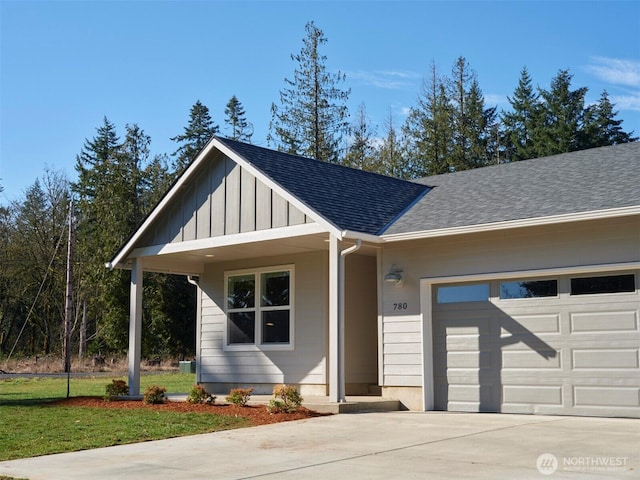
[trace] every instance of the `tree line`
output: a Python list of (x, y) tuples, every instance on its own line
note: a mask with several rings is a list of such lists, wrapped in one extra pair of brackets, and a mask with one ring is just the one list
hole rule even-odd
[[(75, 209), (74, 308), (72, 343), (81, 354), (125, 352), (128, 345), (129, 273), (104, 267), (212, 136), (218, 134), (251, 143), (253, 130), (241, 102), (234, 94), (224, 108), (224, 132), (214, 121), (207, 106), (197, 100), (190, 109), (188, 122), (183, 131), (170, 139), (177, 144), (174, 153), (150, 156), (151, 139), (138, 124), (126, 124), (122, 133), (105, 117), (92, 139), (87, 139), (76, 158), (76, 179), (71, 181), (61, 172), (48, 170), (25, 191), (24, 197), (0, 209), (0, 356), (60, 353), (63, 332), (67, 221), (72, 200)], [(362, 103), (351, 119), (347, 106), (351, 90), (345, 87), (346, 74), (330, 72), (321, 49), (328, 39), (312, 21), (308, 23), (300, 52), (291, 56), (295, 69), (272, 106), (267, 143), (272, 148), (325, 161), (408, 179), (637, 140), (631, 132), (625, 132), (606, 90), (594, 105), (585, 104), (586, 87), (573, 89), (569, 70), (560, 70), (547, 88), (535, 87), (527, 69), (523, 67), (517, 87), (509, 98), (510, 109), (502, 111), (486, 103), (476, 74), (463, 56), (455, 60), (448, 76), (432, 65), (403, 125), (395, 125), (391, 111), (381, 133), (370, 121)], [(148, 357), (163, 355), (190, 357), (195, 353), (195, 288), (180, 276), (145, 273), (143, 316), (143, 356)]]

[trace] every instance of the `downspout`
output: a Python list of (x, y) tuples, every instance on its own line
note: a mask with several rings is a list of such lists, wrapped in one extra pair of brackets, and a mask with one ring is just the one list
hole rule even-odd
[(188, 282), (196, 287), (196, 305), (197, 303), (196, 312), (196, 358), (196, 384), (200, 385), (201, 381), (200, 354), (200, 348), (201, 312), (200, 306), (201, 298), (200, 292), (199, 277), (188, 274), (186, 278)]
[(355, 252), (361, 248), (361, 239), (356, 239), (354, 245), (340, 252), (339, 273), (338, 288), (339, 292), (338, 296), (339, 308), (338, 343), (339, 361), (339, 387), (338, 398), (341, 403), (346, 402), (346, 396), (345, 392), (346, 388), (345, 373), (345, 257)]

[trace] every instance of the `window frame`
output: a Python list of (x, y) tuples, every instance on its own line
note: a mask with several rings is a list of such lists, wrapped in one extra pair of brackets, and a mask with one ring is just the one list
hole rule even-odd
[[(224, 309), (225, 319), (224, 323), (223, 346), (223, 351), (277, 351), (294, 350), (295, 316), (295, 270), (293, 264), (281, 265), (224, 271)], [(288, 272), (289, 276), (289, 305), (273, 306), (262, 306), (262, 274)], [(289, 311), (289, 343), (263, 343), (262, 313), (270, 311)], [(228, 304), (229, 286), (229, 278), (244, 275), (254, 275), (254, 307), (230, 309)], [(237, 312), (255, 312), (254, 337), (254, 343), (245, 343), (229, 344), (229, 314)]]

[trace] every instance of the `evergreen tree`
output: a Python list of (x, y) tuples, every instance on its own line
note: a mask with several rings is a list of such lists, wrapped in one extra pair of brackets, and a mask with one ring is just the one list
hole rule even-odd
[(552, 80), (549, 90), (540, 89), (540, 95), (543, 100), (541, 107), (541, 116), (534, 133), (534, 141), (536, 156), (540, 157), (579, 150), (582, 135), (581, 131), (584, 114), (584, 99), (587, 91), (587, 87), (571, 90), (571, 76), (568, 70), (561, 70)]
[(411, 159), (412, 171), (411, 177), (419, 177), (450, 172), (451, 150), (453, 132), (452, 123), (452, 113), (444, 82), (437, 73), (435, 64), (432, 64), (429, 79), (424, 81), (416, 106), (411, 109), (403, 129), (408, 141), (409, 155)]
[(299, 54), (290, 56), (297, 64), (293, 80), (285, 79), (287, 87), (280, 91), (280, 106), (272, 105), (271, 112), (272, 116), (268, 141), (275, 143), (279, 150), (311, 157), (324, 161), (336, 163), (340, 158), (339, 151), (343, 135), (347, 133), (349, 128), (347, 102), (351, 90), (341, 90), (338, 85), (345, 81), (346, 77), (343, 73), (332, 74), (326, 70), (326, 56), (320, 53), (320, 48), (328, 41), (322, 31), (315, 26), (314, 22), (308, 22), (305, 27), (307, 35), (303, 40), (303, 47)]
[(99, 349), (126, 349), (127, 331), (126, 324), (128, 316), (126, 310), (128, 299), (127, 275), (120, 271), (108, 272), (104, 265), (112, 257), (131, 228), (132, 206), (120, 198), (126, 189), (122, 183), (128, 182), (124, 167), (118, 163), (122, 160), (121, 147), (115, 126), (104, 117), (103, 125), (97, 129), (97, 135), (91, 140), (87, 140), (76, 160), (77, 182), (71, 186), (77, 197), (76, 210), (78, 225), (76, 232), (76, 254), (80, 262), (81, 280), (81, 294), (87, 303), (87, 315), (90, 331), (99, 331)]
[(449, 97), (452, 107), (453, 144), (451, 151), (451, 161), (455, 170), (463, 170), (486, 165), (492, 162), (492, 156), (488, 141), (495, 122), (495, 108), (484, 109), (484, 98), (478, 84), (475, 73), (470, 68), (464, 57), (459, 57), (454, 65), (449, 85)]
[(536, 152), (533, 137), (537, 122), (539, 121), (540, 109), (538, 97), (534, 90), (528, 70), (525, 66), (521, 71), (520, 79), (512, 97), (507, 97), (512, 108), (512, 112), (502, 112), (501, 119), (505, 130), (507, 155), (510, 161), (515, 161), (535, 158)]
[(250, 143), (252, 134), (253, 134), (251, 125), (247, 121), (245, 117), (245, 112), (241, 103), (234, 94), (226, 105), (225, 112), (225, 122), (232, 133), (229, 138), (243, 142)]
[(176, 158), (174, 169), (177, 175), (182, 173), (200, 151), (219, 130), (218, 126), (214, 124), (207, 107), (197, 100), (190, 110), (190, 116), (188, 126), (184, 128), (184, 133), (171, 138), (171, 140), (180, 144), (179, 148), (173, 154)]
[(371, 171), (375, 171), (374, 160), (374, 154), (375, 148), (373, 144), (373, 137), (375, 133), (370, 125), (366, 112), (365, 104), (361, 104), (358, 109), (355, 123), (351, 126), (352, 140), (343, 163), (344, 165), (364, 170)]
[(405, 144), (402, 137), (398, 133), (393, 123), (393, 117), (390, 110), (385, 126), (385, 134), (379, 147), (376, 152), (376, 166), (374, 171), (381, 174), (398, 178), (410, 178), (410, 173), (407, 164), (405, 153)]
[(638, 138), (632, 136), (634, 132), (628, 133), (624, 132), (622, 128), (622, 120), (616, 120), (618, 112), (614, 110), (614, 104), (611, 103), (606, 89), (602, 93), (598, 103), (589, 107), (585, 110), (583, 126), (579, 143), (579, 148), (582, 149), (625, 143), (638, 140)]

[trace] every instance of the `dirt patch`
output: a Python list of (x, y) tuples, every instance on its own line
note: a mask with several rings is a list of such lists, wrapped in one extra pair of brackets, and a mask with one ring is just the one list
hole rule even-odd
[(107, 401), (100, 397), (72, 397), (67, 399), (59, 400), (51, 404), (72, 407), (81, 407), (124, 409), (147, 409), (161, 411), (207, 413), (227, 416), (248, 418), (251, 426), (277, 423), (329, 415), (332, 414), (316, 412), (300, 406), (295, 413), (288, 414), (284, 413), (273, 414), (269, 413), (265, 405), (240, 407), (230, 404), (193, 404), (186, 402), (167, 402), (155, 405), (147, 404), (142, 401), (122, 400)]

